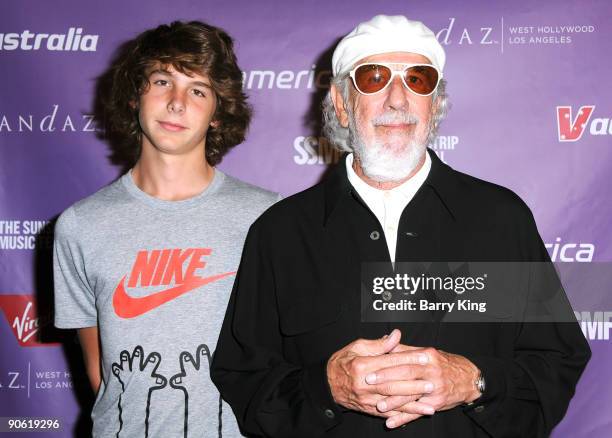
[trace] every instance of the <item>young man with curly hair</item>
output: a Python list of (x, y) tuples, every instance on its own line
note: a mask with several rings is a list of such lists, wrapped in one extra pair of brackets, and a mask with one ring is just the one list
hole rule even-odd
[(130, 153), (136, 164), (115, 182), (65, 210), (56, 224), (54, 256), (56, 327), (78, 329), (89, 376), (97, 396), (92, 415), (94, 436), (142, 437), (147, 436), (173, 437), (184, 436), (212, 437), (240, 435), (235, 419), (209, 378), (209, 367), (247, 231), (252, 222), (279, 197), (230, 177), (214, 167), (228, 150), (243, 141), (252, 114), (242, 89), (242, 75), (236, 61), (231, 38), (221, 29), (199, 22), (176, 22), (146, 31), (126, 44), (111, 68), (112, 90), (103, 102), (105, 132), (119, 150)]

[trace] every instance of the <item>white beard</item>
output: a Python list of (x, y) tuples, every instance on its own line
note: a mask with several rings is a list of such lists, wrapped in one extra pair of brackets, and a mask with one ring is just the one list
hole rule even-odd
[[(406, 144), (394, 147), (383, 143), (377, 140), (367, 145), (364, 141), (352, 113), (349, 113), (349, 140), (353, 147), (354, 153), (365, 175), (373, 180), (380, 182), (392, 182), (404, 179), (410, 175), (421, 161), (426, 151), (429, 135), (425, 136), (425, 140), (412, 139)], [(411, 123), (419, 123), (419, 119), (412, 115), (405, 115), (404, 121)], [(383, 115), (374, 121), (391, 120), (393, 117)]]

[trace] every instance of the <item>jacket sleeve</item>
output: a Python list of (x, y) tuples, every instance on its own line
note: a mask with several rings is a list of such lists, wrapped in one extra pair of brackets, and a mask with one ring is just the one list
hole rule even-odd
[[(576, 385), (591, 355), (590, 348), (576, 321), (570, 322), (565, 318), (558, 322), (529, 322), (517, 323), (517, 334), (514, 344), (514, 359), (478, 356), (468, 357), (481, 371), (487, 385), (483, 396), (473, 404), (463, 408), (466, 414), (493, 437), (527, 436), (534, 437), (545, 437), (550, 435), (553, 429), (562, 419), (574, 394)], [(531, 211), (525, 205), (516, 235), (520, 238), (522, 261), (551, 263), (549, 256), (539, 235)], [(534, 280), (535, 287), (541, 286), (540, 282)], [(551, 272), (556, 276), (552, 270), (546, 269), (547, 274)], [(569, 312), (573, 316), (571, 309), (563, 309)], [(536, 269), (541, 275), (542, 269)]]
[(340, 422), (342, 413), (334, 402), (329, 389), (326, 376), (326, 363), (317, 363), (307, 367), (301, 367), (288, 362), (283, 356), (283, 343), (280, 331), (273, 270), (269, 256), (260, 238), (256, 222), (252, 227), (247, 237), (240, 265), (212, 363), (211, 377), (223, 397), (231, 406), (243, 433), (252, 436), (316, 438)]

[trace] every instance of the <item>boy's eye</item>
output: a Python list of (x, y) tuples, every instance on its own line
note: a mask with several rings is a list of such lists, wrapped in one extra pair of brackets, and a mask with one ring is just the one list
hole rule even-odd
[(201, 97), (205, 97), (205, 93), (197, 89), (196, 88), (193, 92), (196, 96)]
[(154, 84), (164, 86), (168, 85), (168, 81), (162, 79), (158, 79), (153, 82)]

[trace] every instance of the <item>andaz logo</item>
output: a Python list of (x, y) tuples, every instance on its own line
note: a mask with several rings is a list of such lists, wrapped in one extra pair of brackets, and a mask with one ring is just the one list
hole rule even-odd
[[(572, 106), (556, 106), (557, 116), (558, 140), (561, 142), (571, 142), (579, 140), (583, 136), (586, 126), (589, 122), (596, 105), (586, 105), (580, 107), (575, 117), (572, 117)], [(609, 118), (596, 118), (591, 121), (588, 132), (592, 135), (612, 135), (612, 125)]]
[(0, 295), (0, 306), (17, 340), (22, 347), (43, 346), (54, 346), (58, 344), (54, 343), (39, 343), (37, 335), (40, 328), (49, 323), (51, 319), (49, 314), (45, 317), (40, 317), (37, 313), (35, 303), (31, 295)]
[[(468, 30), (467, 26), (459, 29), (460, 35), (458, 42), (459, 45), (467, 44), (472, 46), (475, 40), (478, 45), (492, 45), (497, 44), (500, 42), (492, 37), (493, 27), (484, 27)], [(436, 37), (441, 45), (449, 45), (453, 42), (450, 37), (453, 32), (456, 19), (455, 17), (450, 17), (448, 26), (441, 29), (436, 33)]]
[(128, 276), (124, 276), (120, 281), (113, 295), (113, 307), (117, 316), (124, 318), (133, 318), (148, 312), (188, 292), (236, 273), (228, 272), (205, 277), (196, 275), (196, 270), (203, 269), (207, 263), (201, 259), (212, 254), (211, 248), (190, 248), (188, 249), (159, 249), (150, 251), (146, 250), (139, 251), (129, 277), (127, 284), (128, 288), (145, 288), (174, 285), (144, 296), (132, 296), (127, 293), (125, 283)]

